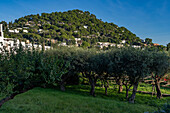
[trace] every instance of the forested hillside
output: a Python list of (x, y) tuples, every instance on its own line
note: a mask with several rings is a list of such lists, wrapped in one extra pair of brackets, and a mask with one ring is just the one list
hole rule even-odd
[[(127, 45), (128, 44), (141, 43), (141, 42), (140, 38), (124, 27), (119, 27), (113, 23), (110, 23), (104, 22), (100, 19), (97, 19), (95, 15), (87, 11), (75, 10), (70, 10), (66, 12), (55, 12), (48, 14), (49, 13), (44, 13), (35, 15), (31, 15), (25, 16), (15, 20), (15, 22), (11, 22), (7, 23), (3, 21), (4, 26), (5, 34), (6, 37), (19, 38), (25, 38), (30, 40), (30, 38), (41, 40), (42, 38), (49, 39), (49, 38), (56, 39), (61, 42), (67, 40), (73, 40), (72, 44), (73, 42), (74, 44), (74, 38), (80, 38), (85, 41), (90, 43), (93, 44), (97, 42), (102, 42), (121, 43), (122, 40), (126, 40)], [(13, 30), (14, 30), (14, 32), (10, 32), (8, 31)], [(17, 30), (20, 32), (15, 32)], [(24, 31), (29, 31), (27, 32)]]

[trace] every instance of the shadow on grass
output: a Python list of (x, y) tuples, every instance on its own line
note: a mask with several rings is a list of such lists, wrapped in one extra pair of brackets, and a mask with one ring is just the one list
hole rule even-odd
[[(120, 93), (118, 93), (118, 89), (117, 88), (113, 88), (113, 87), (108, 88), (108, 95), (106, 96), (104, 92), (105, 92), (105, 89), (101, 87), (96, 87), (95, 90), (96, 97), (93, 98), (100, 98), (112, 100), (121, 101), (127, 102), (127, 99), (125, 98), (126, 92), (124, 91)], [(161, 106), (168, 101), (170, 101), (170, 97), (166, 97), (165, 99), (165, 97), (161, 99), (157, 99), (156, 96), (151, 97), (153, 96), (147, 94), (143, 94), (137, 93), (136, 95), (135, 104), (142, 104), (150, 106), (159, 107)], [(88, 85), (69, 85), (71, 86), (66, 86), (66, 91), (63, 93), (85, 96), (89, 97), (90, 95), (90, 86)], [(61, 92), (63, 91), (60, 91), (59, 87), (51, 87), (49, 88), (54, 89)], [(129, 92), (129, 96), (131, 96), (132, 92), (130, 90)]]

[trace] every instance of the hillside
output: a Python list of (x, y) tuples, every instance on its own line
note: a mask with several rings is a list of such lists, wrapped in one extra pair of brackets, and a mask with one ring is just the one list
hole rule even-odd
[(49, 13), (45, 13), (34, 15), (29, 15), (16, 19), (14, 23), (11, 22), (7, 23), (3, 21), (2, 23), (4, 24), (5, 37), (16, 38), (23, 38), (31, 40), (34, 39), (35, 41), (52, 38), (50, 39), (55, 39), (62, 42), (66, 40), (72, 40), (69, 44), (73, 44), (75, 43), (74, 39), (76, 38), (80, 38), (84, 41), (91, 43), (89, 44), (94, 44), (97, 42), (109, 42), (118, 44), (122, 42), (122, 40), (126, 40), (126, 44), (136, 44), (141, 45), (142, 43), (141, 39), (124, 27), (119, 27), (113, 23), (110, 23), (104, 22), (100, 19), (97, 19), (95, 15), (87, 11), (75, 10), (70, 10), (66, 12), (55, 12), (48, 14)]

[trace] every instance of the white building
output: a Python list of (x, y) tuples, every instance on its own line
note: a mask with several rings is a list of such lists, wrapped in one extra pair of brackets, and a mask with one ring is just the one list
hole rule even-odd
[(14, 29), (14, 30), (9, 29), (8, 32), (13, 33), (19, 33), (19, 30), (18, 29)]
[[(0, 25), (0, 48), (3, 50), (0, 50), (0, 52), (3, 51), (4, 48), (6, 48), (6, 50), (10, 50), (10, 48), (15, 46), (14, 44), (17, 44), (15, 45), (18, 46), (16, 45), (20, 43), (18, 43), (17, 42), (17, 39), (16, 41), (14, 40), (16, 39), (9, 38), (4, 38), (3, 27), (1, 23)], [(20, 41), (18, 39), (18, 41), (18, 42)], [(15, 42), (16, 42), (16, 43), (13, 43)], [(14, 31), (14, 30), (13, 29), (13, 31)]]
[(43, 29), (38, 29), (38, 32), (41, 33), (43, 32)]
[(81, 38), (75, 38), (75, 42), (76, 46), (81, 46), (82, 45), (82, 41)]
[(124, 47), (124, 45), (122, 44), (117, 44), (117, 47), (120, 48)]
[(60, 46), (67, 46), (66, 42), (63, 42), (58, 45)]
[(7, 30), (11, 33), (14, 33), (16, 31), (12, 30)]
[(84, 25), (83, 27), (86, 29), (89, 27)]
[(75, 33), (79, 32), (77, 31), (77, 30), (73, 32)]
[(101, 48), (106, 47), (110, 47), (108, 46), (112, 47), (117, 45), (116, 44), (107, 42), (97, 42), (97, 47)]
[(1, 23), (0, 26), (0, 42), (2, 38), (3, 40), (3, 35), (4, 37), (3, 32), (3, 27)]
[[(6, 47), (6, 50), (10, 51), (11, 48), (15, 47), (19, 47), (20, 42), (21, 44), (24, 48), (29, 48), (33, 46), (36, 48), (39, 47), (39, 49), (42, 49), (42, 46), (40, 45), (33, 44), (35, 45), (33, 45), (29, 43), (28, 42), (27, 40), (25, 44), (25, 42), (21, 42), (17, 39), (9, 38), (4, 38), (3, 29), (3, 27), (1, 23), (0, 26), (0, 52), (2, 52), (4, 47), (5, 49)], [(50, 49), (52, 48), (49, 46), (45, 46), (45, 50)], [(16, 30), (17, 33), (17, 29), (14, 30), (11, 30), (12, 32)]]
[(23, 27), (23, 29), (29, 29), (29, 27)]
[(141, 46), (137, 45), (132, 45), (133, 48), (141, 48)]
[(18, 29), (14, 29), (15, 34), (16, 33), (19, 33), (19, 30)]
[(28, 33), (28, 30), (23, 30), (24, 33)]
[(77, 45), (78, 41), (81, 41), (81, 38), (75, 38), (75, 42)]
[(122, 42), (120, 43), (125, 44), (126, 42), (126, 40), (122, 40)]
[(18, 30), (22, 30), (22, 28), (15, 28)]

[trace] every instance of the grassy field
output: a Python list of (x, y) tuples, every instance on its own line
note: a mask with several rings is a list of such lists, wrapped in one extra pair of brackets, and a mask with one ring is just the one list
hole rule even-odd
[[(4, 104), (0, 110), (0, 113), (56, 113), (108, 113), (142, 113), (147, 111), (152, 112), (156, 110), (157, 110), (157, 106), (159, 106), (167, 102), (170, 98), (164, 98), (160, 100), (156, 99), (155, 97), (151, 97), (151, 95), (137, 94), (135, 104), (131, 104), (126, 101), (125, 96), (125, 91), (120, 94), (117, 93), (117, 89), (112, 88), (109, 88), (108, 92), (108, 96), (104, 96), (104, 89), (99, 87), (96, 88), (96, 97), (93, 97), (89, 96), (89, 86), (82, 86), (78, 85), (80, 86), (68, 86), (66, 92), (61, 92), (60, 90), (53, 88), (44, 89), (42, 88), (35, 88), (25, 93), (21, 94), (17, 96), (12, 100), (11, 100)], [(140, 89), (144, 88), (146, 84), (141, 84), (139, 88)], [(170, 91), (169, 89), (163, 89), (164, 92), (169, 93)], [(149, 90), (149, 86), (147, 84), (147, 88), (144, 90)]]

